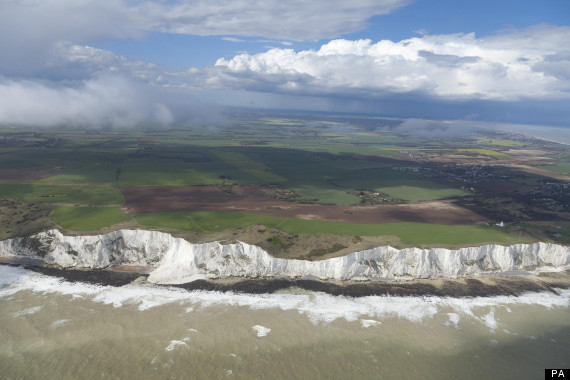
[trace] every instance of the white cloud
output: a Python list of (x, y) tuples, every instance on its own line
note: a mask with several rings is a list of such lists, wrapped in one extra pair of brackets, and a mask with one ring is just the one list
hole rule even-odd
[(146, 28), (163, 32), (202, 35), (221, 35), (226, 34), (246, 36), (261, 36), (280, 39), (307, 40), (335, 37), (344, 33), (353, 32), (366, 27), (366, 20), (376, 15), (387, 14), (409, 3), (413, 0), (353, 0), (349, 2), (342, 0), (287, 0), (267, 0), (253, 2), (249, 0), (179, 0), (174, 2), (152, 1), (142, 2), (132, 9), (140, 20), (145, 22)]
[(86, 43), (97, 40), (115, 38), (130, 38), (140, 35), (140, 29), (137, 25), (135, 20), (128, 11), (123, 0), (6, 0), (0, 2), (0, 51), (2, 55), (0, 62), (0, 71), (5, 75), (18, 75), (31, 72), (42, 66), (56, 44), (65, 41), (77, 43)]
[[(569, 27), (541, 26), (478, 39), (473, 34), (425, 35), (398, 42), (384, 42), (333, 40), (316, 51), (293, 51), (290, 41), (330, 37), (364, 28), (368, 19), (375, 15), (388, 13), (412, 0), (290, 1), (267, 0), (262, 2), (213, 0), (0, 0), (0, 123), (54, 125), (69, 123), (84, 125), (136, 125), (148, 118), (149, 122), (161, 124), (190, 118), (187, 104), (176, 103), (164, 90), (180, 91), (177, 95), (197, 93), (196, 98), (224, 99), (229, 103), (238, 97), (240, 104), (303, 107), (309, 104), (320, 109), (338, 109), (340, 103), (347, 110), (359, 110), (358, 102), (391, 96), (407, 106), (412, 94), (417, 101), (456, 99), (478, 100), (567, 99), (570, 86), (570, 69)], [(215, 66), (172, 73), (148, 62), (135, 61), (87, 45), (94, 41), (140, 37), (149, 30), (204, 35), (219, 35), (226, 40), (268, 43), (282, 46), (257, 55), (241, 54), (231, 59), (219, 59)], [(374, 102), (371, 109), (377, 112), (380, 102)], [(200, 107), (190, 107), (193, 113), (200, 113)]]
[(222, 37), (222, 40), (233, 42), (245, 42), (245, 40), (243, 39), (232, 37)]
[(426, 35), (397, 42), (384, 40), (374, 43), (370, 40), (332, 40), (316, 51), (312, 50), (296, 52), (292, 49), (275, 48), (255, 55), (241, 54), (231, 59), (220, 58), (210, 72), (209, 84), (234, 88), (244, 88), (260, 91), (325, 95), (330, 94), (342, 94), (353, 96), (373, 97), (388, 94), (417, 93), (440, 99), (473, 99), (514, 101), (524, 99), (557, 99), (569, 97), (570, 85), (569, 71), (570, 63), (570, 27), (560, 27), (541, 25), (518, 31), (513, 31), (485, 38), (478, 38), (473, 34)]
[(154, 83), (161, 82), (160, 78), (164, 75), (163, 70), (158, 66), (148, 62), (139, 60), (131, 60), (108, 51), (83, 45), (75, 45), (68, 43), (57, 43), (53, 48), (49, 56), (44, 63), (43, 72), (48, 74), (48, 76), (53, 78), (76, 79), (87, 79), (97, 75), (108, 73), (119, 74), (143, 81), (149, 83)]
[(36, 81), (22, 80), (0, 80), (0, 124), (10, 125), (59, 126), (65, 125), (82, 126), (103, 126), (126, 127), (137, 125), (167, 125), (173, 121), (173, 116), (168, 107), (154, 98), (154, 91), (143, 85), (120, 76), (107, 75), (79, 83), (75, 86), (62, 86), (51, 83), (40, 83)]
[(2, 0), (0, 4), (0, 49), (1, 54), (0, 71), (5, 75), (28, 75), (38, 69), (57, 43), (86, 44), (101, 40), (132, 38), (142, 36), (145, 31), (153, 31), (199, 35), (261, 36), (279, 39), (307, 40), (338, 36), (343, 33), (355, 31), (366, 27), (366, 20), (375, 15), (388, 13), (411, 2), (411, 0), (354, 0), (348, 3), (342, 0), (293, 0), (289, 1), (269, 0), (254, 2), (247, 0), (153, 0)]

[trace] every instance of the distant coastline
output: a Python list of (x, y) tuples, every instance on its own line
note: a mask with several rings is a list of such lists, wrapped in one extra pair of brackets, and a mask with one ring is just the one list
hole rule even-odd
[(516, 125), (516, 128), (509, 129), (508, 127), (500, 128), (504, 131), (520, 133), (543, 141), (555, 143), (570, 146), (570, 127), (551, 127), (547, 126), (525, 125)]

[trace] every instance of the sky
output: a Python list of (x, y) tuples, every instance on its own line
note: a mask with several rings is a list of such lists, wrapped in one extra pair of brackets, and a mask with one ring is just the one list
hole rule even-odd
[(366, 113), (393, 117), (438, 120), (481, 123), (570, 126), (570, 0), (525, 1), (377, 0), (285, 0), (0, 0), (0, 125), (121, 127), (219, 122), (224, 107), (238, 107)]

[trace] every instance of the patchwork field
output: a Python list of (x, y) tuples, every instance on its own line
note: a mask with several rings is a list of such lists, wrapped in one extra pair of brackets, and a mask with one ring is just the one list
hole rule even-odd
[[(448, 140), (398, 133), (398, 120), (340, 115), (250, 113), (245, 116), (237, 113), (222, 125), (199, 125), (170, 129), (102, 130), (11, 128), (0, 129), (0, 200), (6, 205), (0, 234), (5, 237), (28, 234), (57, 225), (71, 233), (86, 233), (123, 227), (155, 228), (192, 233), (192, 238), (200, 240), (222, 236), (240, 239), (253, 232), (261, 240), (265, 227), (278, 234), (264, 243), (283, 252), (296, 249), (293, 236), (328, 236), (338, 247), (361, 244), (340, 237), (373, 237), (406, 245), (468, 245), (492, 242), (506, 243), (538, 240), (565, 241), (569, 232), (564, 224), (570, 222), (568, 168), (570, 164), (568, 147), (527, 137), (491, 132), (478, 132), (471, 136)], [(332, 248), (310, 247), (304, 237), (303, 249), (331, 252)], [(326, 245), (325, 237), (314, 239), (315, 244)], [(507, 223), (503, 229), (494, 225), (501, 221)]]
[(166, 187), (120, 187), (126, 202), (122, 208), (126, 213), (139, 214), (185, 211), (213, 211), (224, 210), (286, 218), (328, 221), (362, 224), (371, 224), (401, 222), (415, 222), (454, 225), (465, 225), (485, 222), (485, 218), (465, 208), (457, 206), (450, 202), (434, 201), (417, 204), (386, 205), (382, 207), (309, 204), (282, 201), (270, 198), (271, 188), (252, 185), (250, 186), (233, 186), (231, 195), (213, 186)]

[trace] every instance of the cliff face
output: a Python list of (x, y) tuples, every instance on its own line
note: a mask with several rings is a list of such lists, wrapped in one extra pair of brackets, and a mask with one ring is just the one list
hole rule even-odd
[(123, 230), (97, 236), (65, 236), (55, 229), (29, 237), (11, 239), (0, 242), (0, 256), (14, 256), (41, 259), (47, 264), (68, 268), (105, 268), (120, 265), (149, 266), (153, 269), (149, 277), (150, 282), (165, 284), (180, 284), (203, 278), (246, 277), (286, 277), (291, 278), (309, 276), (321, 279), (354, 280), (378, 279), (399, 280), (453, 277), (512, 271), (534, 271), (544, 269), (570, 269), (570, 247), (544, 243), (520, 244), (509, 246), (491, 245), (453, 250), (439, 248), (431, 249), (408, 248), (400, 250), (387, 246), (354, 253), (346, 256), (319, 261), (290, 260), (274, 258), (259, 247), (242, 243), (223, 245), (217, 242), (202, 244), (193, 244), (165, 233), (140, 230)]

